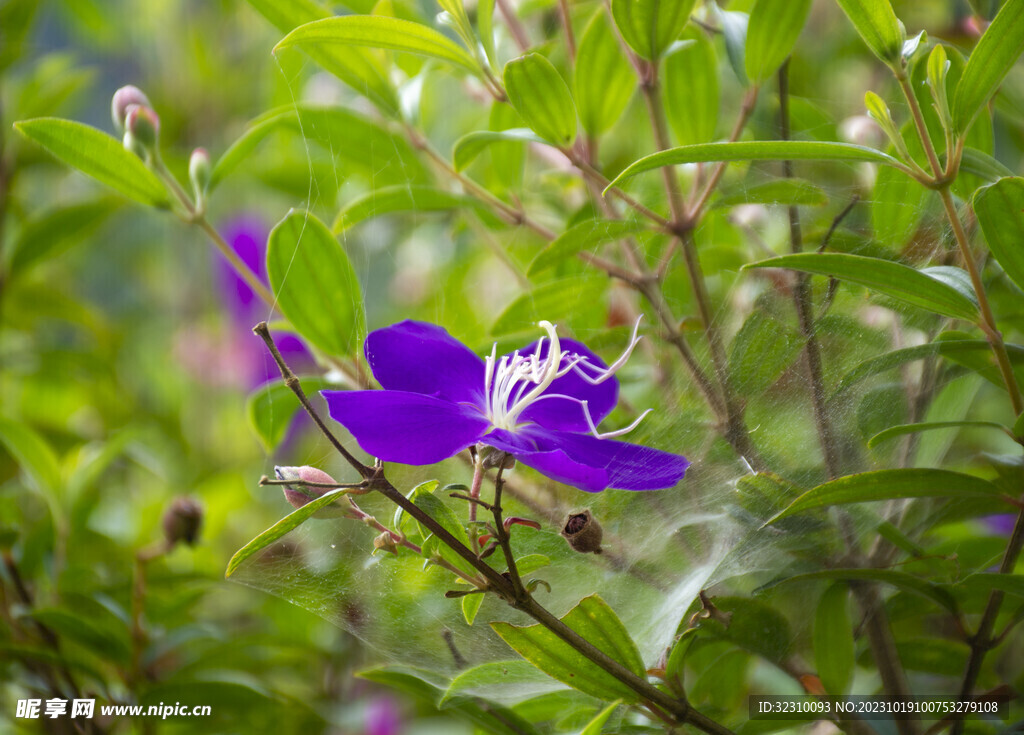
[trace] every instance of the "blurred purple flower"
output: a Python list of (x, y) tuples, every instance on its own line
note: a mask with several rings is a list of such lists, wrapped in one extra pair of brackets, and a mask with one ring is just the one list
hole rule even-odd
[(552, 323), (539, 322), (548, 335), (521, 350), (498, 358), (495, 347), (484, 361), (440, 327), (422, 322), (406, 321), (368, 334), (364, 350), (374, 375), (384, 391), (323, 391), (332, 417), (346, 427), (364, 450), (381, 460), (413, 465), (434, 464), (478, 443), (513, 454), (516, 458), (554, 480), (594, 493), (609, 487), (630, 490), (650, 490), (672, 487), (682, 478), (689, 463), (684, 457), (635, 444), (609, 440), (634, 428), (642, 417), (624, 430), (600, 434), (596, 426), (612, 411), (618, 400), (618, 383), (613, 374), (624, 365), (639, 339), (636, 332), (624, 354), (610, 368), (582, 343), (559, 338)]
[(985, 517), (983, 520), (996, 535), (1009, 537), (1013, 532), (1017, 518), (1016, 514), (999, 514)]
[(402, 730), (402, 719), (398, 704), (394, 699), (386, 696), (376, 696), (367, 703), (364, 716), (365, 735), (396, 735)]
[[(268, 316), (269, 309), (223, 256), (217, 254), (217, 267), (220, 290), (231, 318), (231, 333), (241, 337), (230, 341), (232, 353), (247, 386), (253, 388), (280, 376), (275, 364), (267, 356), (259, 340), (251, 334), (251, 327)], [(258, 279), (269, 286), (265, 261), (266, 245), (269, 229), (257, 215), (243, 214), (229, 221), (222, 229), (225, 240)], [(280, 352), (293, 371), (299, 374), (314, 367), (315, 363), (312, 355), (301, 339), (290, 333), (275, 334), (275, 342)]]

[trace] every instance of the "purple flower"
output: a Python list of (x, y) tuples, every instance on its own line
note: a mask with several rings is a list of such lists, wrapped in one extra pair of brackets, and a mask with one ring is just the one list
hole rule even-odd
[[(269, 360), (260, 341), (251, 334), (252, 326), (269, 316), (269, 308), (259, 298), (246, 281), (222, 255), (217, 255), (220, 289), (232, 320), (232, 333), (239, 336), (230, 347), (230, 354), (244, 376), (242, 382), (252, 389), (281, 376), (273, 362)], [(266, 244), (269, 230), (260, 218), (250, 215), (240, 215), (222, 227), (225, 239), (241, 260), (259, 280), (269, 286), (265, 261)], [(315, 360), (303, 341), (292, 333), (275, 334), (275, 341), (281, 354), (293, 370), (300, 374), (315, 367)]]
[(628, 350), (610, 367), (581, 343), (559, 338), (552, 324), (539, 322), (548, 336), (510, 355), (497, 357), (496, 348), (483, 360), (437, 325), (406, 321), (368, 334), (364, 352), (382, 391), (323, 391), (331, 416), (349, 430), (363, 450), (384, 461), (413, 465), (434, 464), (478, 443), (506, 452), (554, 480), (594, 493), (609, 488), (648, 490), (672, 487), (682, 478), (689, 463), (684, 457), (608, 438), (629, 432), (644, 416), (623, 430), (601, 434), (596, 427), (617, 404), (618, 384), (613, 374), (625, 363), (638, 340), (635, 329)]

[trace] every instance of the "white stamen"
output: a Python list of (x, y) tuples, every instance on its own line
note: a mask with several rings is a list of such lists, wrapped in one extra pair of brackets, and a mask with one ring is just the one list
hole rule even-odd
[[(553, 398), (562, 398), (580, 405), (591, 434), (600, 439), (620, 436), (633, 430), (652, 409), (646, 411), (627, 427), (604, 433), (599, 432), (593, 420), (587, 401), (563, 394), (544, 394), (555, 380), (573, 372), (592, 385), (597, 385), (607, 380), (625, 365), (640, 339), (638, 318), (628, 345), (620, 357), (610, 367), (602, 368), (590, 363), (585, 355), (563, 352), (555, 327), (550, 322), (542, 321), (537, 324), (547, 333), (538, 342), (533, 354), (523, 356), (518, 352), (498, 358), (495, 343), (489, 356), (485, 358), (485, 409), (492, 426), (514, 432), (518, 425), (518, 419), (529, 406), (541, 400)], [(541, 359), (546, 339), (549, 343), (546, 358)]]

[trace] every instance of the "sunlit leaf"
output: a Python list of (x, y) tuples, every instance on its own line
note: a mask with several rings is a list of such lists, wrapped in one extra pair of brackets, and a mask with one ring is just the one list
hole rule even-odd
[(405, 52), (437, 59), (478, 74), (479, 67), (471, 55), (445, 36), (430, 27), (410, 21), (383, 16), (357, 15), (331, 17), (307, 23), (291, 31), (276, 45), (275, 50), (296, 46), (306, 49), (324, 46), (365, 46)]
[(345, 489), (337, 489), (328, 491), (299, 508), (260, 534), (233, 555), (226, 569), (225, 576), (229, 577), (243, 562), (254, 554), (270, 545), (307, 520), (317, 511), (337, 500), (344, 494)]
[(943, 315), (972, 322), (978, 319), (978, 308), (961, 290), (926, 273), (896, 262), (854, 255), (835, 253), (803, 253), (773, 258), (746, 266), (746, 268), (763, 268), (782, 267), (815, 274), (824, 275), (859, 284), (886, 296)]
[(867, 162), (898, 166), (902, 165), (894, 158), (876, 149), (847, 143), (812, 141), (742, 141), (731, 143), (710, 143), (677, 147), (646, 156), (632, 163), (611, 182), (605, 191), (641, 173), (666, 166), (700, 162), (758, 160), (829, 160), (855, 162)]
[(655, 60), (679, 37), (687, 23), (696, 0), (612, 0), (611, 5), (612, 15), (622, 37), (633, 50), (644, 59)]
[(78, 122), (54, 118), (39, 118), (18, 122), (13, 125), (21, 134), (40, 145), (64, 163), (79, 170), (122, 194), (143, 204), (162, 208), (170, 205), (167, 192), (163, 184), (138, 156), (126, 150), (120, 141), (92, 127)]
[(898, 63), (901, 57), (905, 34), (888, 0), (836, 0), (871, 51), (880, 59), (890, 64)]
[(269, 279), (280, 308), (301, 336), (328, 354), (337, 356), (352, 354), (365, 333), (365, 315), (360, 285), (346, 251), (321, 221), (308, 212), (292, 211), (271, 232), (268, 243), (267, 260)]

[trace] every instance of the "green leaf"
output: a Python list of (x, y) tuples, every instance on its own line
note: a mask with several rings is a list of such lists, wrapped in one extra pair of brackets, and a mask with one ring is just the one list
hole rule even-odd
[(714, 45), (703, 31), (687, 29), (684, 33), (684, 44), (666, 54), (664, 62), (662, 95), (667, 118), (679, 144), (686, 145), (705, 143), (714, 139), (717, 126), (720, 106), (720, 96), (717, 58)]
[(359, 282), (346, 252), (323, 223), (312, 214), (293, 210), (271, 232), (268, 243), (267, 262), (269, 279), (281, 310), (299, 333), (324, 352), (335, 356), (352, 354), (365, 333), (364, 305)]
[[(293, 418), (301, 406), (293, 391), (282, 381), (272, 381), (262, 386), (248, 397), (246, 404), (246, 413), (250, 424), (266, 452), (273, 452), (284, 439)], [(325, 380), (317, 378), (309, 378), (300, 380), (302, 387), (308, 396), (330, 385)]]
[(542, 554), (528, 554), (516, 560), (516, 567), (521, 575), (527, 575), (551, 564), (550, 558)]
[(745, 70), (750, 81), (755, 85), (759, 85), (771, 78), (791, 53), (806, 22), (812, 5), (812, 0), (757, 0), (750, 14), (745, 51)]
[(40, 145), (64, 163), (83, 172), (131, 199), (147, 205), (163, 208), (169, 206), (167, 192), (163, 184), (139, 157), (125, 149), (121, 142), (101, 131), (82, 123), (56, 118), (36, 118), (15, 123), (14, 127), (24, 136)]
[(459, 210), (465, 208), (480, 210), (481, 214), (487, 216), (489, 210), (475, 198), (426, 186), (397, 185), (395, 186), (378, 188), (352, 200), (338, 213), (332, 228), (335, 234), (339, 234), (359, 223), (372, 218), (399, 212), (433, 212)]
[(31, 427), (8, 418), (0, 417), (0, 442), (7, 450), (38, 490), (51, 497), (60, 486), (61, 480), (57, 457), (50, 445)]
[(341, 107), (328, 107), (300, 104), (275, 109), (255, 119), (241, 136), (228, 149), (215, 164), (208, 190), (212, 190), (254, 152), (261, 142), (276, 131), (285, 129), (300, 133), (304, 141), (313, 141), (348, 164), (356, 164), (364, 168), (375, 185), (391, 183), (417, 183), (429, 180), (429, 174), (406, 139), (387, 130), (377, 121)]
[(623, 171), (606, 188), (604, 192), (639, 174), (666, 166), (691, 163), (719, 161), (772, 160), (826, 160), (879, 163), (899, 167), (903, 165), (894, 158), (873, 148), (845, 143), (813, 141), (742, 141), (730, 143), (710, 143), (677, 147), (646, 156), (634, 162)]
[(579, 41), (575, 63), (575, 98), (581, 124), (586, 132), (595, 137), (607, 131), (618, 121), (628, 104), (636, 87), (635, 73), (624, 56), (603, 8), (598, 8), (585, 29)]
[(814, 630), (814, 649), (817, 672), (825, 689), (829, 694), (839, 696), (847, 693), (852, 679), (855, 660), (853, 629), (850, 617), (848, 601), (849, 592), (846, 584), (838, 583), (830, 586), (821, 597), (816, 611)]
[(486, 57), (492, 68), (496, 65), (496, 57), (493, 18), (495, 0), (478, 0), (477, 5), (477, 24), (478, 34), (485, 52)]
[(648, 60), (657, 60), (666, 49), (678, 39), (687, 23), (696, 0), (612, 0), (611, 8), (614, 21), (626, 43), (641, 57)]
[(472, 626), (479, 609), (483, 602), (484, 594), (471, 594), (462, 598), (461, 603), (462, 612), (468, 626)]
[(715, 3), (716, 14), (721, 28), (729, 64), (741, 85), (745, 87), (749, 86), (745, 68), (745, 54), (746, 38), (749, 22), (749, 14), (741, 11), (723, 11)]
[(822, 579), (882, 583), (916, 594), (932, 601), (954, 614), (959, 610), (956, 601), (945, 587), (927, 581), (908, 573), (884, 569), (866, 569), (852, 568), (850, 569), (833, 569), (796, 575), (791, 577), (776, 580), (764, 586), (764, 590), (784, 583)]
[(778, 257), (745, 266), (745, 268), (761, 268), (782, 267), (815, 274), (830, 276), (862, 285), (874, 291), (900, 301), (943, 315), (972, 322), (978, 320), (978, 310), (974, 303), (958, 289), (926, 273), (896, 262), (854, 255), (835, 253), (803, 253)]
[[(842, 378), (830, 401), (857, 383), (871, 376), (906, 363), (934, 355), (944, 355), (952, 358), (962, 355), (981, 355), (986, 356), (991, 353), (991, 347), (986, 340), (968, 339), (941, 339), (941, 334), (939, 340), (930, 343), (893, 351), (866, 360), (858, 365)], [(1019, 364), (1024, 362), (1024, 348), (1014, 345), (1007, 345), (1011, 361)]]
[(888, 0), (837, 0), (839, 4), (871, 51), (880, 59), (892, 66), (900, 62), (905, 34)]
[(528, 275), (533, 276), (582, 251), (609, 241), (619, 240), (648, 230), (643, 222), (622, 220), (589, 220), (579, 223), (560, 235), (537, 254), (528, 267)]
[(579, 735), (601, 735), (604, 727), (614, 710), (622, 704), (622, 700), (616, 700), (606, 707), (591, 720), (587, 724), (581, 731)]
[(820, 485), (804, 493), (783, 510), (764, 524), (769, 525), (800, 512), (843, 504), (907, 498), (930, 497), (948, 497), (952, 498), (981, 497), (997, 498), (1002, 494), (999, 488), (990, 482), (971, 475), (939, 469), (918, 468), (883, 470), (850, 475)]
[[(388, 79), (384, 65), (367, 50), (351, 46), (310, 45), (304, 49), (315, 62), (359, 93), (364, 95), (388, 117), (398, 117), (400, 109), (397, 96)], [(247, 0), (250, 4), (281, 32), (287, 34), (293, 29), (311, 22), (332, 17), (329, 11), (312, 0)]]
[(995, 181), (1002, 177), (1012, 176), (1013, 172), (1003, 164), (987, 153), (968, 146), (964, 148), (961, 159), (960, 171), (976, 175), (986, 181)]
[[(454, 678), (439, 703), (440, 708), (453, 698), (461, 696), (474, 696), (495, 699), (494, 691), (503, 688), (515, 688), (517, 699), (524, 699), (564, 689), (530, 663), (523, 660), (511, 660), (486, 663), (467, 669)], [(470, 597), (481, 597), (474, 595)]]
[(891, 167), (880, 167), (873, 187), (870, 208), (872, 228), (878, 242), (898, 250), (902, 249), (915, 233), (926, 211), (926, 204), (933, 193), (911, 178), (902, 171)]
[(992, 254), (1009, 277), (1018, 287), (1024, 289), (1024, 178), (1016, 177), (1001, 178), (994, 184), (979, 189), (973, 200), (974, 209)]
[(224, 577), (229, 577), (243, 562), (257, 552), (265, 548), (307, 520), (317, 511), (338, 499), (346, 492), (343, 488), (329, 491), (297, 509), (260, 534), (235, 553), (229, 562)]
[(40, 262), (62, 253), (74, 245), (88, 238), (119, 208), (120, 204), (115, 198), (105, 197), (94, 200), (49, 210), (26, 222), (12, 248), (10, 267), (12, 277), (25, 271)]
[(1006, 432), (1007, 428), (999, 423), (987, 421), (944, 421), (940, 422), (925, 422), (893, 426), (872, 436), (867, 443), (868, 448), (872, 448), (885, 441), (897, 437), (921, 432), (952, 428), (993, 428)]
[(493, 335), (501, 335), (533, 327), (539, 319), (556, 319), (573, 314), (579, 310), (599, 302), (607, 284), (607, 280), (599, 277), (578, 277), (558, 280), (537, 286), (529, 292), (521, 295), (502, 311), (490, 330)]
[[(532, 664), (552, 677), (587, 694), (607, 700), (618, 699), (631, 703), (638, 701), (638, 694), (578, 652), (541, 624), (521, 628), (501, 621), (491, 624), (496, 633), (512, 648)], [(645, 667), (635, 644), (617, 616), (599, 596), (593, 595), (585, 598), (562, 618), (563, 622), (586, 640), (641, 678), (646, 676)]]
[(824, 206), (828, 203), (827, 194), (808, 180), (792, 179), (780, 179), (725, 191), (715, 202), (712, 208), (722, 208), (751, 203), (777, 205)]
[(291, 31), (277, 44), (274, 51), (293, 46), (298, 46), (306, 50), (323, 46), (364, 46), (406, 52), (447, 62), (477, 75), (480, 71), (476, 61), (469, 53), (445, 36), (430, 27), (410, 21), (384, 16), (357, 15), (331, 17), (307, 23)]
[(476, 49), (478, 42), (462, 0), (438, 0), (438, 5), (448, 14), (449, 20), (445, 22), (454, 29), (467, 49)]
[(977, 573), (968, 576), (958, 582), (956, 586), (974, 590), (980, 590), (988, 592), (1001, 591), (1019, 597), (1024, 597), (1024, 575), (1016, 574), (982, 573)]
[(126, 639), (127, 633), (123, 636), (117, 633), (124, 631), (123, 627), (114, 628), (99, 625), (81, 612), (57, 607), (34, 609), (28, 616), (40, 624), (45, 626), (65, 640), (72, 641), (83, 646), (106, 661), (112, 661), (123, 665), (130, 661), (131, 653), (129, 645)]
[[(465, 527), (453, 511), (438, 497), (430, 491), (438, 484), (434, 483), (432, 488), (429, 484), (420, 485), (424, 490), (413, 494), (412, 501), (466, 547), (470, 547), (470, 540)], [(451, 564), (470, 574), (476, 573), (466, 560), (452, 549), (431, 535), (431, 531), (421, 525), (421, 532), (425, 539), (422, 549), (423, 556), (429, 559), (435, 555), (439, 555)]]
[(504, 85), (510, 102), (529, 127), (548, 142), (563, 148), (571, 147), (575, 139), (577, 128), (576, 110), (569, 90), (561, 76), (549, 60), (540, 54), (530, 53), (508, 62), (503, 71)]
[(700, 631), (719, 639), (729, 641), (744, 649), (775, 663), (783, 662), (789, 654), (794, 637), (786, 617), (780, 612), (761, 600), (739, 597), (716, 596), (713, 603), (722, 612), (731, 614), (728, 625), (724, 625), (721, 621), (713, 618), (701, 621)]
[(1017, 418), (1015, 422), (1012, 430), (1014, 435), (1019, 438), (1024, 437), (1024, 413), (1021, 413)]
[(476, 131), (465, 135), (455, 142), (453, 149), (453, 166), (458, 171), (463, 170), (487, 148), (494, 144), (511, 142), (532, 143), (543, 143), (547, 142), (532, 131), (525, 128), (512, 128), (498, 131)]
[(729, 381), (735, 385), (743, 385), (750, 395), (755, 395), (767, 389), (796, 358), (804, 346), (804, 340), (797, 332), (761, 310), (755, 310), (748, 317), (734, 339), (729, 358)]
[(1007, 75), (1024, 48), (1024, 0), (1006, 0), (998, 13), (984, 33), (971, 54), (957, 85), (952, 104), (953, 123), (956, 130), (962, 134), (969, 129), (979, 111), (987, 104)]

